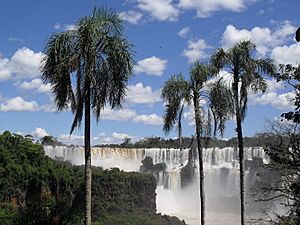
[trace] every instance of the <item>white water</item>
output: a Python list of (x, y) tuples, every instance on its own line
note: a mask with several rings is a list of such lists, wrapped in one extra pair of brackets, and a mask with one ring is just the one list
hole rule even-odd
[[(117, 167), (125, 171), (138, 171), (142, 161), (146, 156), (150, 156), (153, 160), (153, 164), (164, 162), (167, 166), (168, 177), (160, 175), (159, 177), (157, 191), (157, 211), (163, 214), (175, 215), (184, 220), (189, 224), (194, 225), (199, 224), (199, 197), (198, 178), (196, 178), (192, 184), (185, 189), (181, 189), (180, 178), (180, 168), (188, 162), (188, 149), (178, 150), (180, 149), (162, 149), (156, 148), (144, 149), (106, 148), (92, 148), (92, 164), (96, 166), (100, 166), (106, 169), (114, 167)], [(207, 217), (207, 225), (232, 225), (239, 224), (239, 204), (238, 200), (239, 186), (239, 164), (237, 160), (237, 151), (233, 148), (209, 148), (204, 150), (203, 154), (205, 174), (205, 185)], [(76, 147), (58, 146), (53, 148), (52, 146), (44, 146), (45, 154), (54, 159), (57, 158), (79, 165), (84, 163), (84, 149), (81, 147)], [(261, 148), (245, 148), (245, 159), (251, 160), (255, 157), (261, 157), (265, 163), (269, 160)], [(164, 189), (162, 185), (167, 182), (170, 189)], [(224, 169), (228, 175), (224, 177)]]

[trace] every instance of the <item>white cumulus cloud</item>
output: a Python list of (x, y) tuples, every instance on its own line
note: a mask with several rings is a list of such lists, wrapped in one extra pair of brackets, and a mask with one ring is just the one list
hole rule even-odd
[(183, 28), (177, 33), (180, 37), (185, 38), (186, 38), (188, 34), (190, 31), (190, 27), (185, 27)]
[(166, 59), (162, 59), (158, 57), (154, 56), (141, 60), (139, 60), (137, 64), (134, 67), (134, 72), (137, 73), (144, 73), (148, 75), (150, 75), (161, 76), (166, 69), (168, 61)]
[(188, 41), (188, 45), (186, 49), (183, 50), (182, 55), (188, 58), (188, 61), (191, 63), (195, 62), (197, 60), (203, 59), (209, 56), (208, 55), (206, 52), (207, 49), (211, 48), (206, 42), (204, 39), (193, 39)]
[(43, 84), (42, 80), (38, 78), (36, 78), (30, 81), (31, 82), (23, 81), (22, 83), (16, 84), (20, 87), (19, 88), (26, 90), (34, 90), (41, 93), (49, 93), (51, 90), (51, 86), (48, 82), (48, 84)]
[(204, 18), (202, 17), (207, 17), (209, 16), (214, 12), (222, 10), (228, 10), (238, 12), (244, 10), (246, 7), (246, 3), (250, 1), (242, 0), (180, 0), (179, 3), (179, 7), (185, 10), (196, 10), (197, 14), (197, 17)]
[(265, 93), (257, 93), (259, 94), (250, 93), (249, 98), (249, 104), (252, 105), (269, 105), (281, 110), (291, 109), (295, 108), (294, 107), (295, 92), (293, 91), (286, 90), (285, 86), (283, 82), (278, 82), (274, 79), (269, 79), (271, 80), (267, 80), (268, 88)]
[(100, 119), (116, 121), (127, 121), (131, 119), (137, 115), (137, 113), (133, 110), (126, 108), (119, 110), (112, 110), (109, 108), (105, 108), (101, 113)]
[(41, 60), (43, 56), (44, 55), (40, 52), (36, 53), (30, 49), (25, 47), (19, 49), (14, 53), (10, 59), (8, 58), (4, 58), (0, 56), (0, 80), (15, 79), (20, 79), (33, 78), (39, 75), (40, 73), (40, 69), (39, 71)]
[(266, 93), (261, 95), (257, 95), (251, 98), (250, 99), (250, 104), (255, 105), (270, 105), (281, 110), (293, 109), (294, 107), (295, 92), (290, 92), (279, 94), (275, 92), (268, 92)]
[(46, 131), (45, 129), (41, 128), (37, 128), (30, 134), (35, 138), (44, 138), (42, 137), (47, 136), (49, 135)]
[(166, 20), (171, 21), (175, 21), (177, 20), (179, 15), (180, 15), (180, 10), (177, 8), (172, 4), (172, 0), (136, 0), (138, 3), (138, 8), (150, 14), (152, 18), (153, 18), (160, 21), (164, 21)]
[(143, 14), (137, 11), (133, 10), (128, 10), (130, 11), (124, 11), (119, 13), (119, 17), (125, 21), (129, 21), (127, 22), (134, 24), (138, 24), (138, 23), (142, 18)]
[(161, 101), (161, 100), (160, 96), (161, 92), (160, 90), (151, 90), (153, 89), (149, 86), (145, 86), (140, 82), (135, 85), (132, 85), (128, 86), (128, 89), (126, 99), (129, 103), (138, 104), (152, 104)]
[(13, 98), (7, 99), (2, 103), (0, 105), (0, 111), (6, 112), (13, 111), (35, 111), (39, 110), (39, 106), (37, 102), (35, 101), (27, 101), (22, 98), (23, 97), (18, 96)]
[(283, 43), (296, 32), (297, 27), (293, 26), (289, 21), (285, 21), (272, 30), (267, 27), (255, 27), (250, 30), (244, 29), (239, 29), (232, 25), (231, 24), (227, 26), (223, 34), (221, 42), (224, 49), (227, 49), (233, 46), (236, 42), (244, 40), (249, 40), (253, 41), (256, 45), (256, 50), (260, 55), (264, 56), (272, 50), (273, 48)]
[(271, 58), (272, 58), (279, 64), (289, 64), (298, 65), (300, 62), (300, 45), (298, 44), (293, 44), (289, 46), (283, 45), (285, 46), (278, 46), (273, 49), (271, 53)]
[(149, 115), (140, 115), (136, 116), (133, 120), (133, 122), (146, 124), (153, 125), (162, 125), (163, 123), (163, 118), (155, 114), (151, 114)]
[(123, 140), (126, 138), (131, 138), (133, 137), (125, 133), (121, 133), (113, 132), (112, 135), (113, 138)]

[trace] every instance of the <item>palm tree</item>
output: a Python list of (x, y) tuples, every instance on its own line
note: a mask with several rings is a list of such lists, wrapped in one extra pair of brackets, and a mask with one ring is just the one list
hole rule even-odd
[(245, 225), (245, 213), (244, 168), (243, 136), (242, 131), (242, 123), (245, 119), (247, 108), (248, 94), (250, 90), (256, 93), (265, 91), (267, 87), (267, 83), (264, 77), (266, 75), (275, 75), (276, 68), (272, 60), (268, 58), (264, 58), (256, 59), (254, 56), (255, 45), (250, 41), (242, 41), (237, 43), (231, 48), (226, 51), (222, 48), (216, 51), (216, 52), (211, 58), (211, 63), (215, 70), (215, 73), (219, 73), (223, 68), (232, 76), (232, 82), (230, 86), (231, 98), (227, 99), (228, 103), (233, 105), (236, 123), (236, 129), (238, 140), (240, 171), (240, 188), (241, 210), (241, 225)]
[(84, 135), (85, 157), (85, 225), (91, 225), (91, 147), (90, 140), (91, 108), (98, 122), (99, 120), (101, 111), (105, 106), (109, 106), (113, 109), (121, 107), (122, 101), (125, 97), (126, 87), (129, 79), (132, 73), (133, 57), (132, 47), (124, 37), (122, 21), (116, 12), (102, 8), (94, 10), (91, 16), (84, 17), (77, 22), (76, 29), (54, 34), (49, 39), (44, 50), (45, 56), (43, 60), (42, 73), (43, 82), (51, 84), (55, 102), (58, 110), (61, 111), (70, 107), (74, 115), (74, 119), (71, 127), (70, 136), (75, 128), (80, 126), (83, 117), (84, 115)]
[[(206, 90), (207, 86), (206, 84), (211, 77), (209, 67), (210, 66), (197, 62), (192, 65), (190, 72), (190, 80), (185, 80), (182, 74), (175, 75), (165, 82), (162, 91), (162, 97), (164, 100), (166, 108), (164, 118), (164, 125), (163, 129), (166, 134), (170, 132), (173, 127), (177, 123), (178, 134), (180, 139), (182, 131), (181, 119), (184, 106), (193, 104), (194, 108), (194, 112), (196, 128), (196, 137), (198, 149), (200, 184), (201, 217), (201, 224), (205, 225), (205, 204), (204, 181), (204, 175), (202, 151), (201, 138), (203, 134), (210, 135), (211, 131), (211, 119), (213, 115), (216, 127), (223, 133), (225, 122), (228, 118), (228, 114), (222, 114), (218, 112), (224, 112), (219, 108), (225, 106), (217, 103), (217, 99), (222, 101), (223, 98), (226, 98), (228, 92), (226, 88), (222, 88), (223, 86), (222, 81), (218, 81), (216, 85), (211, 85), (209, 90)], [(206, 100), (208, 104), (201, 105), (200, 100)], [(209, 100), (211, 96), (212, 101)]]

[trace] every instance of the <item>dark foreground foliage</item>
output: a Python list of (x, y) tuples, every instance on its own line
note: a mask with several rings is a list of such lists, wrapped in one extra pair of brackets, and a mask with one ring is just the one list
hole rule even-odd
[[(58, 163), (45, 156), (43, 150), (42, 146), (33, 143), (32, 140), (6, 131), (0, 137), (0, 225), (79, 225), (84, 223), (84, 168), (79, 166), (73, 166), (67, 163)], [(101, 168), (93, 168), (93, 185), (92, 220), (94, 225), (146, 225), (182, 225), (186, 224), (175, 217), (163, 216), (156, 214), (155, 195), (156, 182), (154, 176), (136, 173), (127, 173), (114, 169), (108, 171)]]

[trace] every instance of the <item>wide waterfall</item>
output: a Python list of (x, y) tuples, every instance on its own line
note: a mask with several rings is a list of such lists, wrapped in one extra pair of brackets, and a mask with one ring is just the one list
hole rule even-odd
[[(199, 210), (199, 189), (198, 169), (196, 169), (196, 176), (193, 182), (185, 188), (181, 189), (181, 178), (180, 171), (182, 167), (188, 163), (189, 157), (189, 149), (184, 149), (146, 148), (142, 149), (134, 148), (118, 148), (94, 147), (92, 150), (92, 164), (95, 166), (100, 166), (106, 169), (114, 167), (117, 167), (125, 171), (138, 171), (141, 165), (141, 161), (147, 156), (152, 158), (154, 164), (161, 163), (165, 163), (167, 167), (166, 171), (168, 176), (160, 174), (157, 178), (157, 210), (164, 214), (175, 215), (184, 220), (189, 224), (199, 224), (198, 220)], [(204, 149), (203, 154), (205, 177), (205, 184), (207, 216), (208, 224), (219, 225), (233, 225), (239, 223), (239, 201), (238, 197), (239, 191), (239, 171), (238, 154), (236, 148), (229, 147), (227, 148), (210, 148)], [(84, 164), (84, 148), (76, 146), (44, 146), (45, 154), (54, 159), (66, 161), (77, 165)], [(251, 171), (252, 166), (251, 162), (256, 162), (267, 163), (268, 159), (262, 148), (253, 148), (249, 147), (244, 149), (245, 154), (246, 176), (246, 184), (255, 182), (256, 176), (255, 172)], [(193, 158), (197, 159), (196, 154)]]

